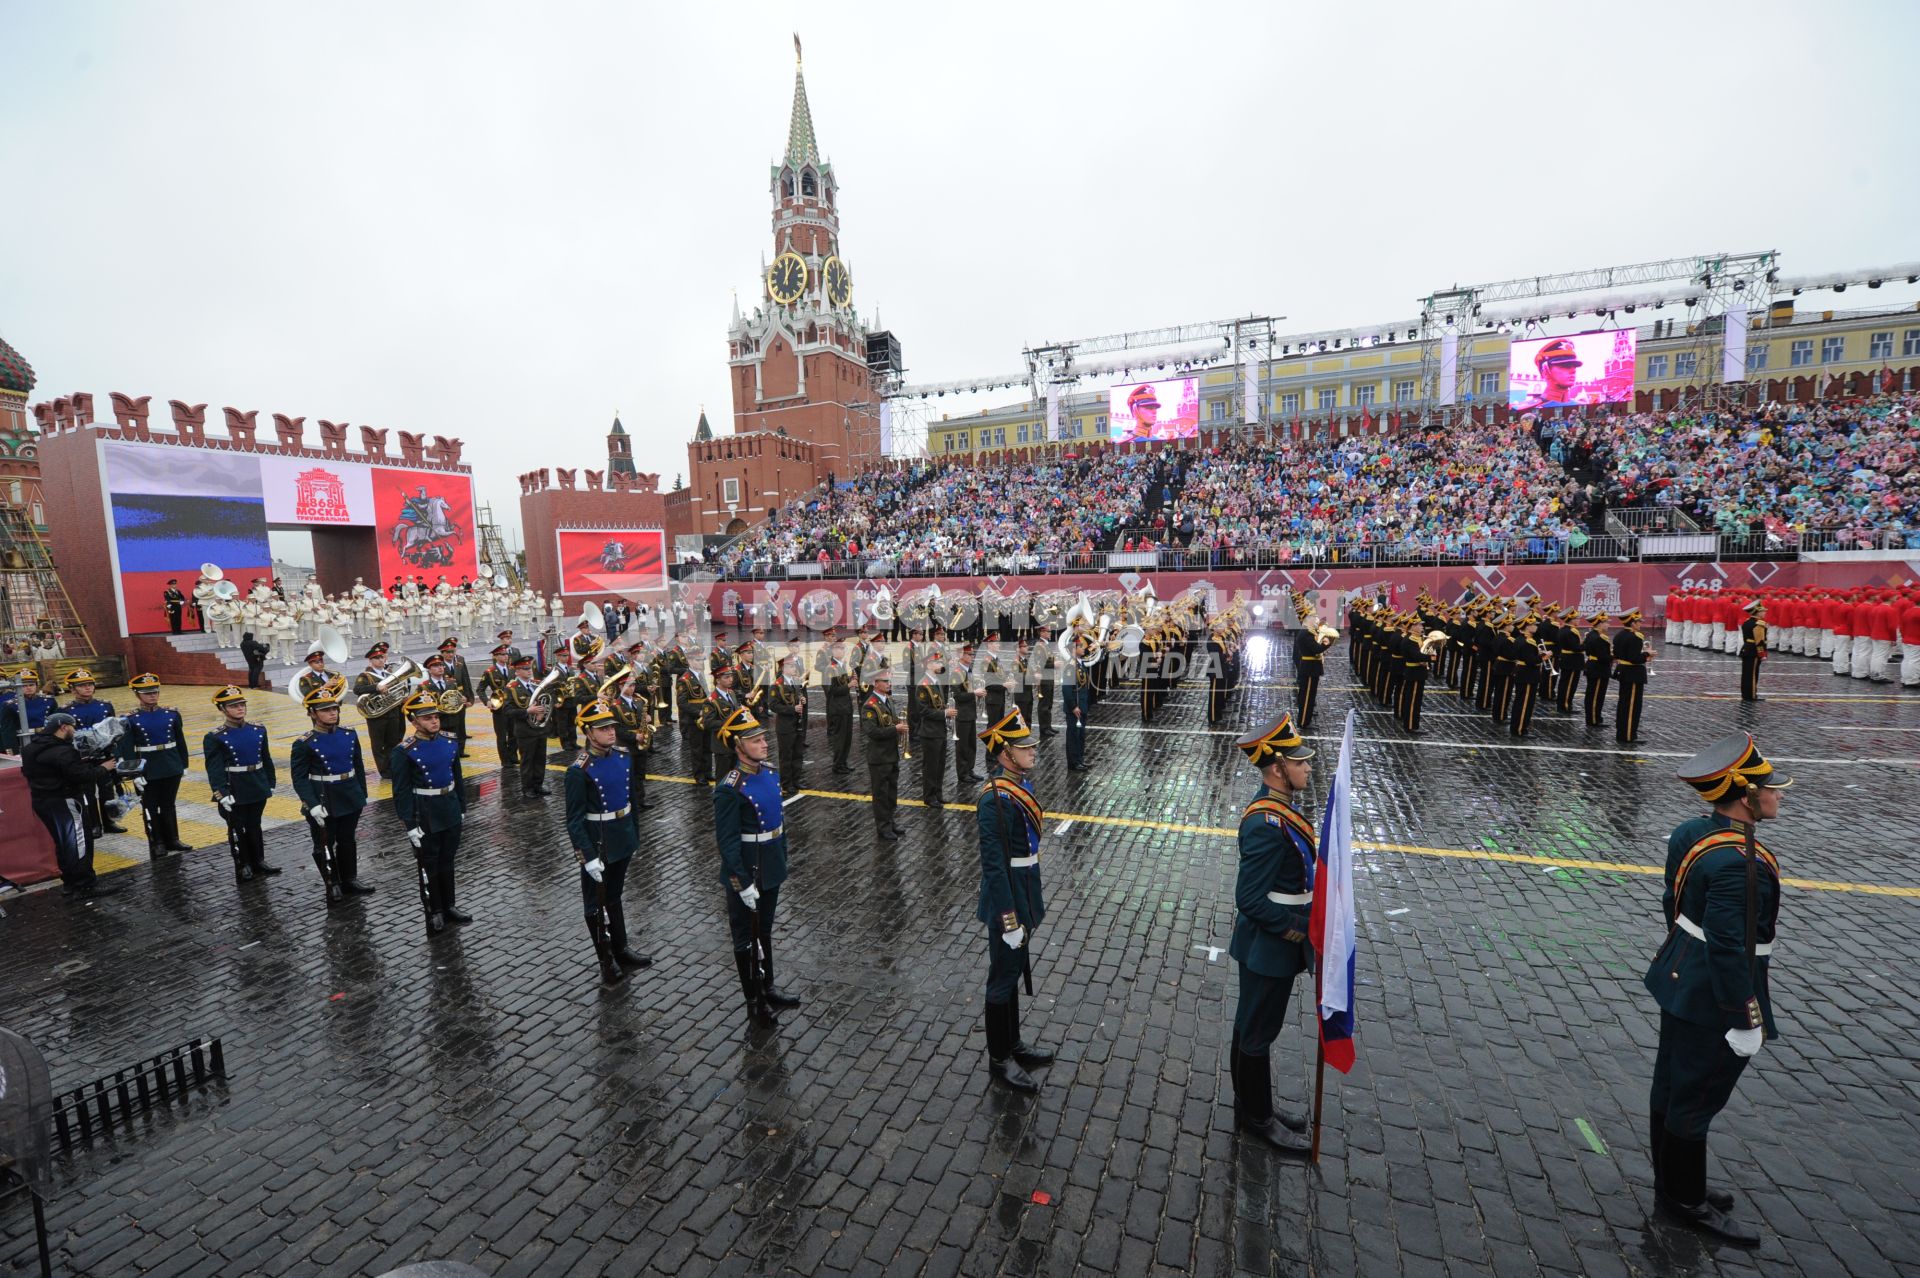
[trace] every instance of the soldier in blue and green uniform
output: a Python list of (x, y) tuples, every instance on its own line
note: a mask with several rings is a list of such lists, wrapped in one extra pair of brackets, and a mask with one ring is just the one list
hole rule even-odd
[(1029, 940), (1045, 916), (1039, 860), (1043, 812), (1034, 795), (1030, 776), (1038, 743), (1018, 707), (979, 736), (997, 773), (980, 789), (975, 807), (981, 878), (976, 919), (985, 926), (988, 959), (984, 1015), (991, 1077), (1018, 1091), (1037, 1092), (1038, 1084), (1026, 1070), (1051, 1065), (1053, 1053), (1022, 1042), (1019, 1033), (1019, 983), (1023, 977), (1031, 984)]
[[(0, 753), (19, 754), (24, 738), (41, 729), (48, 715), (57, 711), (56, 698), (40, 693), (40, 676), (34, 667), (26, 666), (15, 672), (19, 687), (0, 694)], [(21, 701), (25, 704), (26, 723), (24, 733), (21, 724)]]
[[(75, 697), (63, 709), (75, 719), (81, 732), (116, 714), (111, 702), (96, 696), (97, 682), (91, 672), (83, 668), (75, 668), (64, 679), (65, 689)], [(125, 828), (115, 822), (109, 804), (118, 798), (120, 782), (116, 780), (100, 783), (93, 798), (92, 818), (98, 829), (106, 833), (126, 833)]]
[(606, 984), (618, 983), (627, 971), (650, 967), (652, 958), (630, 950), (624, 916), (623, 889), (627, 870), (639, 842), (631, 811), (634, 770), (633, 755), (618, 742), (620, 724), (610, 705), (597, 700), (580, 709), (576, 725), (585, 742), (565, 773), (566, 827), (578, 861), (584, 913)]
[(341, 900), (347, 894), (370, 894), (376, 889), (357, 880), (357, 825), (367, 801), (366, 769), (357, 731), (340, 725), (340, 700), (345, 681), (337, 677), (308, 691), (302, 700), (312, 723), (311, 731), (296, 738), (291, 749), (290, 776), (313, 840), (315, 865), (321, 870), (329, 902)]
[(736, 706), (715, 729), (715, 741), (733, 752), (733, 767), (716, 783), (712, 800), (733, 951), (751, 1023), (763, 1027), (777, 1024), (776, 1009), (798, 1007), (800, 999), (776, 988), (772, 938), (780, 889), (787, 875), (787, 851), (779, 776), (766, 762), (771, 748), (765, 728), (745, 706)]
[(136, 708), (122, 719), (125, 731), (119, 740), (120, 758), (145, 764), (134, 783), (140, 797), (151, 859), (163, 852), (183, 852), (191, 849), (180, 839), (176, 803), (179, 786), (189, 761), (182, 716), (177, 710), (159, 705), (160, 680), (152, 673), (142, 673), (129, 682), (136, 698)]
[(1792, 783), (1766, 760), (1749, 734), (1733, 733), (1689, 761), (1679, 776), (1713, 807), (1713, 814), (1685, 821), (1670, 837), (1663, 908), (1671, 930), (1644, 979), (1661, 1010), (1658, 1049), (1650, 1098), (1650, 1138), (1657, 1201), (1664, 1210), (1695, 1229), (1741, 1245), (1758, 1245), (1758, 1229), (1733, 1215), (1733, 1197), (1707, 1187), (1707, 1139), (1712, 1120), (1725, 1107), (1742, 1072), (1768, 1039), (1777, 1036), (1768, 987), (1768, 971), (1781, 899), (1777, 857), (1755, 838), (1757, 823), (1778, 816), (1782, 791)]
[(471, 923), (473, 917), (455, 908), (455, 858), (462, 832), (464, 807), (463, 776), (458, 756), (459, 742), (441, 731), (438, 704), (432, 694), (415, 692), (400, 707), (412, 729), (391, 751), (387, 773), (392, 784), (394, 805), (415, 854), (428, 935), (439, 935), (447, 924)]
[(1274, 1110), (1269, 1049), (1285, 1022), (1292, 986), (1299, 975), (1313, 966), (1308, 939), (1317, 851), (1313, 825), (1291, 805), (1293, 796), (1311, 783), (1313, 752), (1284, 712), (1268, 726), (1236, 743), (1259, 771), (1262, 786), (1243, 811), (1238, 830), (1239, 859), (1235, 890), (1237, 916), (1228, 954), (1239, 963), (1239, 991), (1230, 1056), (1237, 1125), (1283, 1153), (1305, 1155), (1309, 1147), (1284, 1130), (1305, 1131), (1305, 1116)]
[(203, 752), (211, 795), (227, 823), (229, 848), (238, 882), (251, 882), (257, 875), (278, 876), (282, 870), (265, 862), (262, 822), (266, 802), (278, 785), (266, 728), (246, 722), (247, 702), (242, 690), (229, 684), (214, 695), (213, 703), (223, 716), (223, 722), (203, 737)]

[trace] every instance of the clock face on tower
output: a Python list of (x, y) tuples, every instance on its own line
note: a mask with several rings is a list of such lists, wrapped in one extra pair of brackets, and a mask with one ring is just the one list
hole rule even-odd
[(768, 268), (767, 283), (770, 296), (781, 305), (790, 305), (799, 299), (805, 288), (807, 271), (803, 259), (796, 253), (790, 250), (780, 254)]
[(843, 262), (836, 256), (828, 259), (825, 265), (824, 274), (827, 296), (830, 304), (836, 307), (843, 307), (848, 304), (851, 292), (850, 272)]

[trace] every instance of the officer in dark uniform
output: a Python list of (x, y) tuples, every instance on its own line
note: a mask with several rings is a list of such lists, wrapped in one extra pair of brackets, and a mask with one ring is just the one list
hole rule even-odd
[[(369, 742), (376, 770), (384, 768), (393, 747), (405, 732), (404, 714), (397, 703), (394, 708), (379, 716), (366, 719)], [(365, 654), (368, 662), (381, 662), (380, 667), (371, 667), (356, 676), (352, 686), (352, 693), (356, 698), (375, 693), (379, 683), (388, 673), (383, 666), (390, 647), (383, 641), (372, 645)]]
[(1035, 677), (1038, 738), (1043, 741), (1059, 734), (1053, 726), (1053, 715), (1060, 673), (1058, 652), (1051, 627), (1043, 624), (1038, 629), (1038, 644), (1033, 653), (1032, 672)]
[(1092, 684), (1100, 661), (1094, 645), (1094, 634), (1076, 626), (1073, 632), (1072, 659), (1062, 686), (1066, 696), (1066, 754), (1070, 773), (1088, 771), (1091, 767), (1085, 760), (1087, 726), (1092, 702)]
[[(1006, 715), (1008, 691), (1003, 670), (1001, 641), (996, 639), (989, 643), (981, 670), (982, 688), (981, 696), (984, 722), (991, 724), (999, 722)], [(1062, 687), (1071, 704), (1072, 694), (1070, 687)], [(986, 763), (991, 776), (994, 765), (990, 757)], [(1071, 705), (1067, 711), (1071, 724)]]
[(503, 702), (502, 715), (514, 746), (521, 790), (524, 796), (537, 797), (547, 794), (545, 779), (549, 730), (547, 720), (554, 713), (550, 701), (544, 711), (533, 706), (533, 696), (538, 685), (532, 677), (533, 658), (529, 655), (515, 652), (509, 659), (515, 678), (502, 689)]
[[(711, 782), (711, 734), (705, 725), (707, 698), (706, 688), (694, 664), (690, 664), (675, 677), (674, 696), (678, 703), (683, 747), (691, 756), (690, 768), (694, 783), (705, 785)], [(704, 659), (697, 650), (691, 654), (691, 661), (696, 664)]]
[(145, 765), (133, 783), (139, 793), (150, 858), (156, 859), (161, 852), (183, 852), (191, 849), (179, 837), (176, 803), (178, 789), (190, 758), (179, 711), (158, 705), (160, 682), (154, 674), (142, 673), (129, 683), (136, 696), (136, 709), (121, 719), (126, 730), (119, 740), (119, 756), (127, 761), (142, 760)]
[(765, 704), (772, 716), (783, 797), (792, 797), (802, 787), (807, 709), (807, 691), (798, 674), (800, 658), (795, 655), (781, 659), (779, 676), (767, 689)]
[[(437, 651), (444, 664), (444, 677), (449, 687), (459, 691), (469, 707), (475, 702), (475, 687), (466, 662), (458, 653), (459, 639), (451, 636), (442, 639)], [(444, 716), (447, 731), (458, 740), (461, 758), (468, 756), (467, 709), (463, 708), (457, 714)]]
[(826, 632), (827, 645), (816, 657), (816, 669), (824, 694), (828, 736), (834, 775), (845, 775), (852, 771), (849, 760), (854, 710), (853, 680), (854, 672), (845, 655), (844, 642), (831, 626)]
[(1309, 1148), (1284, 1130), (1305, 1131), (1306, 1117), (1274, 1110), (1269, 1048), (1284, 1025), (1293, 983), (1312, 966), (1308, 935), (1318, 848), (1313, 825), (1291, 805), (1294, 794), (1309, 787), (1314, 753), (1284, 712), (1274, 722), (1235, 743), (1260, 772), (1261, 788), (1244, 809), (1238, 830), (1239, 862), (1235, 888), (1236, 920), (1228, 954), (1239, 963), (1239, 994), (1230, 1053), (1237, 1126), (1287, 1154), (1305, 1155)]
[(480, 676), (479, 691), (488, 704), (503, 772), (518, 765), (517, 745), (508, 713), (506, 690), (514, 681), (514, 673), (508, 661), (511, 649), (503, 642), (490, 651), (493, 662)]
[[(335, 676), (326, 669), (326, 654), (321, 644), (316, 640), (310, 645), (305, 657), (305, 668), (295, 680), (293, 691), (303, 700), (313, 691), (324, 686)], [(344, 679), (342, 679), (342, 691), (344, 691)]]
[(779, 892), (787, 873), (787, 849), (778, 773), (766, 764), (769, 746), (763, 725), (743, 705), (732, 709), (717, 734), (734, 754), (733, 764), (713, 789), (714, 824), (720, 855), (720, 876), (726, 895), (729, 926), (739, 976), (751, 1023), (765, 1028), (777, 1023), (776, 1010), (798, 1007), (800, 999), (776, 987), (773, 942)]
[(214, 695), (212, 704), (223, 713), (224, 722), (203, 737), (203, 755), (212, 796), (227, 823), (229, 848), (238, 882), (250, 882), (258, 875), (277, 876), (282, 870), (265, 862), (262, 820), (266, 803), (278, 784), (266, 728), (246, 722), (247, 702), (243, 691), (229, 684)]
[(1529, 734), (1545, 661), (1545, 657), (1537, 637), (1538, 632), (1550, 624), (1545, 620), (1534, 621), (1530, 616), (1520, 627), (1511, 647), (1512, 658), (1510, 735), (1519, 738)]
[[(446, 658), (436, 652), (427, 656), (423, 662), (424, 676), (416, 690), (424, 690), (433, 694), (438, 702), (445, 693), (458, 691), (448, 673)], [(465, 740), (455, 727), (464, 716), (464, 709), (457, 715), (451, 715), (442, 710), (443, 731), (457, 742), (462, 757), (465, 757)]]
[[(75, 719), (79, 731), (83, 731), (116, 714), (110, 701), (96, 697), (97, 683), (91, 673), (83, 668), (77, 668), (67, 674), (64, 681), (66, 689), (75, 696), (63, 709)], [(105, 833), (126, 833), (126, 829), (115, 822), (108, 805), (120, 796), (120, 782), (117, 778), (101, 782), (88, 805), (90, 816), (97, 829)]]
[(462, 832), (464, 805), (463, 778), (456, 741), (440, 732), (440, 712), (431, 694), (415, 692), (401, 707), (413, 729), (393, 749), (388, 766), (395, 808), (416, 857), (422, 904), (429, 936), (441, 933), (447, 924), (471, 923), (473, 917), (455, 908), (455, 858)]
[(585, 748), (577, 754), (565, 773), (566, 826), (579, 865), (583, 910), (606, 984), (616, 984), (626, 972), (651, 966), (651, 956), (631, 951), (624, 916), (623, 891), (627, 870), (639, 843), (631, 811), (632, 782), (635, 769), (632, 757), (619, 742), (620, 727), (612, 706), (597, 700), (582, 709), (576, 726), (585, 738)]
[(1762, 663), (1766, 656), (1767, 626), (1764, 617), (1764, 604), (1755, 598), (1742, 606), (1747, 615), (1741, 624), (1741, 699), (1750, 703), (1765, 700), (1758, 693), (1758, 681)]
[(895, 821), (899, 774), (900, 741), (907, 735), (908, 725), (896, 719), (890, 705), (891, 681), (890, 672), (883, 668), (874, 673), (870, 689), (861, 706), (862, 734), (872, 797), (872, 813), (879, 839), (884, 842), (894, 841), (901, 835)]
[(1026, 1070), (1052, 1064), (1053, 1053), (1024, 1043), (1020, 1037), (1019, 984), (1023, 976), (1031, 984), (1028, 941), (1045, 916), (1039, 860), (1043, 812), (1034, 795), (1030, 776), (1038, 742), (1017, 710), (980, 734), (989, 758), (998, 763), (998, 774), (979, 791), (975, 814), (982, 880), (975, 918), (985, 926), (988, 959), (984, 1015), (991, 1077), (1015, 1090), (1035, 1093), (1039, 1086)]
[(163, 596), (165, 610), (170, 632), (174, 634), (181, 634), (183, 630), (183, 618), (186, 596), (178, 587), (178, 579), (168, 579)]
[[(956, 784), (960, 787), (978, 784), (979, 780), (975, 767), (978, 750), (976, 731), (980, 693), (973, 669), (975, 647), (972, 642), (962, 642), (957, 650), (956, 665), (951, 682), (947, 686), (949, 702), (953, 710), (952, 722), (954, 735), (953, 746)], [(964, 794), (964, 789), (957, 789), (956, 794)]]
[(646, 782), (655, 730), (653, 704), (643, 689), (636, 689), (636, 668), (628, 665), (610, 677), (603, 700), (613, 717), (616, 743), (629, 754), (631, 762), (631, 806), (637, 838), (638, 814), (651, 808), (646, 799)]
[[(738, 669), (729, 661), (718, 665), (713, 671), (713, 690), (702, 709), (703, 719), (710, 751), (709, 762), (711, 779), (717, 781), (731, 769), (734, 751), (723, 744), (718, 730), (744, 703), (737, 691)], [(716, 648), (716, 654), (723, 653), (723, 649)]]
[(1757, 823), (1778, 816), (1781, 791), (1792, 783), (1765, 759), (1749, 734), (1737, 733), (1721, 739), (1688, 763), (1679, 775), (1714, 808), (1713, 816), (1684, 822), (1670, 838), (1664, 906), (1671, 931), (1645, 976), (1645, 985), (1661, 1008), (1658, 1049), (1650, 1098), (1650, 1140), (1658, 1205), (1688, 1226), (1739, 1245), (1758, 1245), (1758, 1230), (1733, 1215), (1733, 1196), (1707, 1188), (1707, 1139), (1712, 1120), (1724, 1108), (1747, 1064), (1777, 1032), (1767, 982), (1781, 895), (1778, 859), (1755, 838)]
[(1018, 672), (1018, 678), (1011, 693), (1011, 699), (1022, 715), (1023, 722), (1033, 723), (1035, 707), (1035, 688), (1032, 674), (1034, 662), (1030, 642), (1024, 637), (1016, 641), (1016, 655), (1015, 662)]
[(1570, 607), (1560, 615), (1555, 646), (1555, 662), (1558, 678), (1555, 702), (1561, 713), (1571, 713), (1574, 698), (1579, 686), (1584, 662), (1582, 638), (1573, 625), (1574, 613)]
[(376, 889), (357, 880), (357, 825), (367, 800), (366, 770), (357, 731), (340, 725), (339, 684), (316, 687), (302, 698), (313, 728), (292, 742), (289, 773), (314, 843), (313, 859), (321, 872), (329, 903), (342, 899), (344, 894), (370, 894)]
[(1648, 675), (1647, 668), (1651, 655), (1639, 630), (1640, 612), (1636, 609), (1622, 615), (1623, 629), (1613, 637), (1612, 648), (1614, 681), (1620, 685), (1619, 706), (1616, 715), (1616, 738), (1621, 744), (1640, 744), (1638, 732), (1642, 702)]
[(1584, 705), (1586, 726), (1591, 727), (1604, 727), (1604, 709), (1612, 668), (1612, 645), (1605, 628), (1609, 620), (1607, 613), (1597, 613), (1591, 619), (1588, 632), (1581, 641), (1585, 683)]
[(1398, 709), (1401, 726), (1410, 734), (1418, 735), (1426, 687), (1430, 671), (1428, 652), (1422, 644), (1421, 626), (1418, 617), (1410, 618), (1401, 640), (1402, 671)]
[(943, 660), (937, 652), (930, 652), (925, 659), (925, 673), (914, 690), (914, 703), (918, 709), (918, 718), (912, 734), (919, 753), (922, 800), (932, 810), (942, 810), (946, 761), (947, 732), (955, 713), (948, 704), (943, 676)]
[(1297, 698), (1296, 717), (1303, 730), (1311, 727), (1324, 665), (1323, 656), (1334, 642), (1320, 633), (1317, 615), (1303, 597), (1296, 608), (1303, 627), (1293, 632), (1293, 659)]

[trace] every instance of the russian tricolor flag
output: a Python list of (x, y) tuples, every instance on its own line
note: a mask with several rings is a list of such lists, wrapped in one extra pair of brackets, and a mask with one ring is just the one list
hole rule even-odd
[(1356, 712), (1348, 710), (1336, 774), (1329, 793), (1320, 833), (1319, 855), (1309, 936), (1318, 958), (1317, 1000), (1322, 1050), (1324, 1061), (1343, 1073), (1350, 1071), (1355, 1061), (1353, 999), (1356, 954), (1351, 813), (1351, 764)]

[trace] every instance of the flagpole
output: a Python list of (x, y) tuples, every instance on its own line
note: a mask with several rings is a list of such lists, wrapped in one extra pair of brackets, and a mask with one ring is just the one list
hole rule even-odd
[(1317, 1166), (1320, 1154), (1321, 1143), (1325, 1061), (1324, 1043), (1319, 1034), (1317, 1001), (1318, 983), (1316, 979), (1316, 1006), (1315, 1010), (1316, 1032), (1316, 1060), (1311, 1143), (1309, 1161)]

